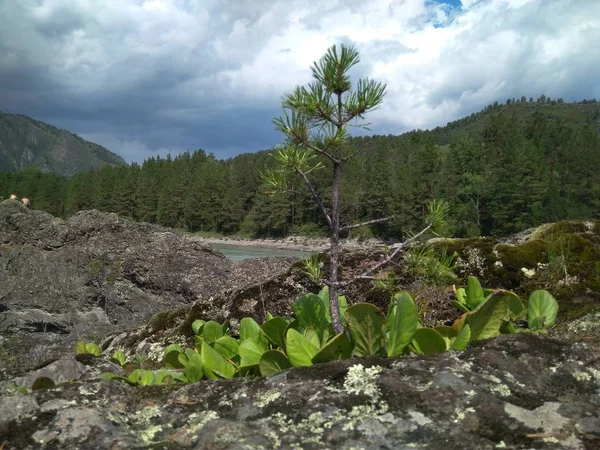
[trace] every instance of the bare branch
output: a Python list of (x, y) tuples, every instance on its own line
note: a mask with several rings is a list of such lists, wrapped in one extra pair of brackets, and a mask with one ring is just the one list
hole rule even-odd
[(381, 218), (363, 222), (356, 224), (345, 226), (340, 228), (340, 231), (344, 231), (349, 229), (356, 228), (372, 224), (377, 223), (388, 221), (394, 218), (394, 216), (388, 216), (390, 217)]
[(432, 224), (430, 224), (415, 235), (403, 242), (398, 244), (391, 248), (395, 248), (394, 252), (389, 256), (378, 263), (372, 267), (360, 274), (347, 281), (339, 283), (339, 286), (346, 286), (354, 282), (359, 279), (364, 279), (368, 277), (380, 268), (384, 266), (393, 261), (396, 256), (411, 243), (415, 241), (419, 237), (432, 228)]
[(317, 204), (320, 208), (327, 222), (330, 227), (332, 226), (332, 221), (330, 216), (326, 208), (317, 192), (315, 188), (304, 172), (298, 167), (294, 165), (294, 170), (302, 177), (305, 183), (310, 190), (313, 196), (313, 199)]
[(394, 244), (389, 248), (403, 248), (407, 246), (433, 227), (433, 224), (430, 224), (422, 230), (420, 232), (401, 243), (395, 244)]
[(362, 279), (375, 280), (379, 280), (381, 279), (373, 276), (359, 276), (355, 278), (358, 279)]

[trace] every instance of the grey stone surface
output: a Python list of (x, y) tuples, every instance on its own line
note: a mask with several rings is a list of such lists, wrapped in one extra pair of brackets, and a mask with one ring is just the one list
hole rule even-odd
[(290, 264), (298, 259), (285, 257), (234, 263), (212, 248), (181, 236), (171, 230), (149, 224), (132, 222), (112, 214), (95, 211), (83, 211), (65, 221), (40, 211), (29, 210), (16, 201), (6, 200), (0, 204), (0, 376), (33, 366), (47, 358), (58, 356), (71, 349), (75, 340), (82, 338), (98, 342), (109, 333), (135, 328), (156, 313), (190, 305), (200, 299), (208, 299), (226, 289), (256, 281), (289, 269)]
[(440, 449), (591, 449), (600, 448), (600, 370), (598, 349), (585, 344), (572, 345), (530, 334), (519, 334), (475, 343), (463, 353), (449, 352), (428, 357), (354, 359), (294, 369), (267, 379), (243, 379), (208, 381), (182, 386), (140, 388), (113, 381), (89, 380), (62, 384), (55, 388), (26, 395), (12, 394), (0, 398), (0, 442), (5, 441), (3, 450), (48, 449), (117, 449), (136, 448), (159, 449), (400, 449), (417, 448)]

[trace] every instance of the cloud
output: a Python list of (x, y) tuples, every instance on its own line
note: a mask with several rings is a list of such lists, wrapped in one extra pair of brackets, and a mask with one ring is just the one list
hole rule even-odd
[(104, 145), (131, 161), (140, 161), (152, 154), (205, 148), (220, 157), (267, 148), (281, 141), (281, 136), (274, 131), (271, 119), (279, 113), (281, 95), (310, 80), (310, 67), (332, 43), (354, 43), (360, 51), (362, 62), (352, 73), (356, 76), (367, 76), (387, 82), (388, 90), (384, 106), (369, 117), (374, 133), (396, 134), (415, 128), (430, 128), (461, 117), (495, 101), (511, 97), (548, 95), (569, 100), (600, 96), (600, 55), (594, 48), (600, 37), (600, 3), (595, 0), (377, 0), (317, 0), (309, 2), (297, 0), (128, 0), (104, 3), (93, 0), (21, 0), (17, 2), (0, 2), (0, 110), (27, 114), (75, 132)]

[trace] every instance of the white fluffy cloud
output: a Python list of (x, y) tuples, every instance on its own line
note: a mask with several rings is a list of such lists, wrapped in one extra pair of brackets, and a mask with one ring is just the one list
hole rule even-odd
[(132, 160), (140, 160), (160, 149), (205, 148), (216, 153), (233, 148), (255, 151), (280, 141), (270, 122), (284, 93), (310, 80), (309, 66), (331, 45), (339, 42), (354, 43), (361, 52), (363, 62), (355, 73), (385, 81), (389, 87), (384, 106), (371, 117), (374, 132), (395, 133), (440, 125), (508, 97), (548, 95), (568, 99), (600, 97), (600, 54), (595, 47), (600, 40), (600, 2), (596, 0), (463, 0), (460, 7), (458, 0), (350, 0), (223, 0), (23, 0), (0, 2), (0, 100), (0, 109), (29, 114), (92, 137)]

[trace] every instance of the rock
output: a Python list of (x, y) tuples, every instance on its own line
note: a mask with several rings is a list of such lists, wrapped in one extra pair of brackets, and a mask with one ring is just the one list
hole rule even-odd
[(526, 298), (533, 291), (539, 289), (547, 289), (558, 299), (561, 309), (559, 319), (572, 320), (591, 311), (600, 311), (600, 221), (563, 221), (534, 228), (504, 239), (484, 238), (458, 239), (436, 239), (433, 244), (439, 248), (446, 247), (450, 253), (455, 252), (459, 255), (457, 270), (459, 277), (457, 284), (464, 284), (468, 275), (477, 276), (485, 287), (502, 288), (513, 290)]
[(61, 384), (55, 388), (24, 395), (18, 393), (0, 398), (0, 442), (4, 442), (3, 450), (50, 449), (184, 448), (205, 449), (273, 448), (336, 449), (428, 448), (435, 449), (555, 448), (590, 449), (600, 447), (600, 371), (597, 348), (586, 344), (572, 345), (529, 334), (519, 334), (474, 343), (465, 353), (449, 352), (428, 357), (352, 359), (296, 369), (265, 379), (243, 379), (208, 381), (182, 386), (140, 388), (113, 381), (90, 380)]
[(297, 258), (288, 257), (234, 263), (212, 248), (162, 227), (129, 221), (116, 215), (97, 211), (82, 211), (65, 222), (44, 212), (30, 210), (12, 199), (0, 203), (0, 377), (29, 368), (48, 358), (70, 351), (75, 340), (80, 338), (98, 341), (108, 334), (135, 328), (156, 313), (190, 305), (199, 299), (208, 299), (226, 289), (261, 280), (288, 268)]
[[(126, 373), (106, 358), (116, 349), (125, 348), (130, 366), (135, 355), (146, 355), (134, 363), (150, 370), (161, 366), (164, 346), (171, 343), (193, 346), (191, 323), (197, 319), (229, 321), (234, 332), (241, 318), (251, 316), (261, 323), (267, 311), (279, 316), (292, 314), (291, 305), (299, 295), (320, 288), (289, 265), (298, 259), (280, 258), (233, 263), (212, 249), (160, 227), (129, 222), (113, 214), (85, 211), (67, 221), (21, 207), (16, 201), (0, 203), (0, 368), (38, 366), (19, 376), (0, 383), (0, 449), (157, 448), (233, 449), (241, 448), (368, 449), (425, 447), (432, 449), (469, 448), (600, 448), (600, 385), (598, 279), (588, 265), (599, 258), (600, 231), (596, 223), (564, 223), (540, 227), (507, 240), (478, 239), (436, 241), (461, 255), (460, 277), (477, 274), (486, 287), (505, 287), (527, 293), (550, 282), (537, 264), (548, 259), (549, 243), (559, 234), (571, 243), (563, 272), (578, 278), (557, 294), (561, 308), (557, 326), (538, 334), (522, 333), (472, 343), (464, 353), (448, 352), (427, 357), (352, 359), (290, 370), (270, 378), (206, 381), (188, 385), (140, 387), (98, 379), (102, 372)], [(451, 318), (448, 295), (421, 285), (416, 303), (430, 308), (420, 317), (426, 326)], [(342, 252), (343, 278), (359, 273), (384, 254), (385, 248)], [(364, 279), (345, 292), (350, 302), (370, 300), (385, 309), (387, 298)], [(100, 342), (104, 357), (71, 354), (73, 341), (81, 336)], [(17, 385), (29, 387), (40, 376), (52, 377), (59, 385), (25, 395), (14, 390)], [(400, 272), (402, 283), (411, 278)]]

